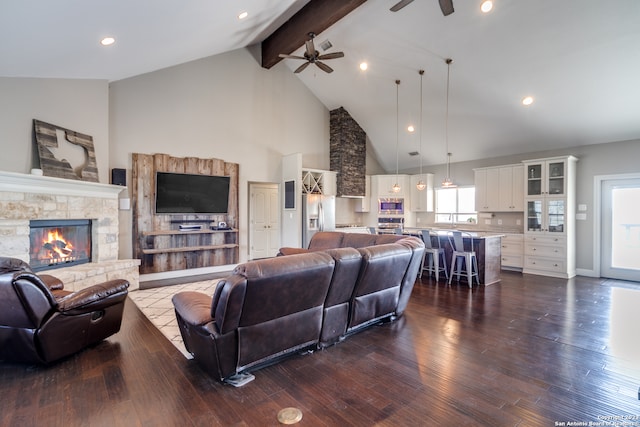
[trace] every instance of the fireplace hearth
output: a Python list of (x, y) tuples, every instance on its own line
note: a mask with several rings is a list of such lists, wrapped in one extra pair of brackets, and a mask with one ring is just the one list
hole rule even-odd
[(30, 220), (30, 266), (35, 271), (39, 271), (88, 263), (92, 260), (91, 220), (87, 219), (65, 220)]

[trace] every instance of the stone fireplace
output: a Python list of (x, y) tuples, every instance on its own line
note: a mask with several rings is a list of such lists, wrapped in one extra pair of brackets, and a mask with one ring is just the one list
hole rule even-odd
[[(130, 291), (139, 287), (139, 259), (119, 260), (118, 194), (124, 187), (98, 183), (0, 171), (0, 256), (19, 258), (29, 263), (36, 271), (56, 267), (51, 271), (46, 272), (60, 278), (68, 290), (75, 291), (108, 280), (121, 278), (130, 281)], [(78, 239), (80, 231), (71, 228), (80, 223), (84, 224), (87, 241), (67, 243), (67, 239)], [(54, 261), (46, 261), (46, 251), (61, 252), (51, 256)], [(49, 233), (39, 229), (43, 224), (54, 232), (49, 240)], [(61, 236), (55, 234), (55, 230), (73, 235)], [(78, 261), (67, 259), (76, 256), (83, 259)], [(33, 248), (31, 240), (40, 240)]]

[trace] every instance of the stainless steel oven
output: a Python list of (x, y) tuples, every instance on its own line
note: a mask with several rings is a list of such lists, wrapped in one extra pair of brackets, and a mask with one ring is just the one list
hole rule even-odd
[(387, 230), (393, 230), (397, 228), (403, 228), (404, 224), (404, 217), (379, 217), (378, 220), (378, 226), (377, 224), (378, 229), (382, 231)]
[(378, 214), (383, 215), (404, 215), (404, 198), (378, 198)]

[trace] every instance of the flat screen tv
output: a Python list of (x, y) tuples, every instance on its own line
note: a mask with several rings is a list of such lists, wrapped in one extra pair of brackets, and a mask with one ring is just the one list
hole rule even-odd
[(222, 214), (228, 212), (228, 205), (230, 181), (230, 176), (217, 176), (162, 172), (156, 172), (156, 187), (155, 210), (156, 214)]

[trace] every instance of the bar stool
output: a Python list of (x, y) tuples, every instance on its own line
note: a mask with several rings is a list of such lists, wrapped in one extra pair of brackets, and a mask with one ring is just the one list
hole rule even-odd
[[(444, 248), (440, 248), (440, 242), (438, 237), (438, 247), (434, 248), (431, 242), (430, 230), (424, 229), (420, 231), (425, 245), (424, 258), (423, 256), (419, 277), (422, 277), (423, 270), (427, 270), (430, 275), (434, 273), (436, 281), (439, 281), (439, 272), (444, 272), (445, 278), (448, 279), (449, 277), (447, 270), (446, 260)], [(425, 269), (425, 260), (429, 264)], [(441, 260), (442, 264), (439, 264)]]
[[(462, 274), (466, 274), (469, 287), (473, 287), (473, 277), (475, 277), (478, 284), (479, 284), (477, 257), (475, 252), (473, 249), (473, 239), (471, 235), (468, 235), (471, 241), (471, 251), (464, 251), (463, 234), (459, 231), (453, 231), (448, 233), (448, 237), (453, 251), (451, 261), (451, 270), (449, 276), (449, 283), (450, 285), (455, 274), (457, 278), (458, 283)], [(463, 262), (465, 269), (462, 269)]]

